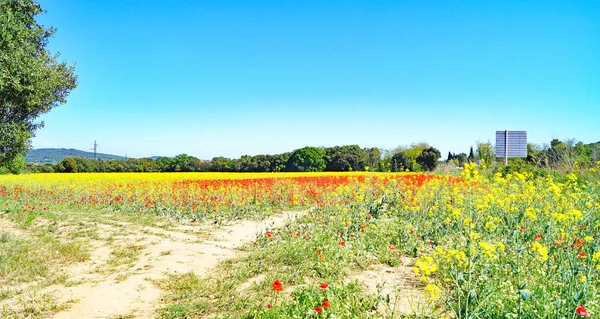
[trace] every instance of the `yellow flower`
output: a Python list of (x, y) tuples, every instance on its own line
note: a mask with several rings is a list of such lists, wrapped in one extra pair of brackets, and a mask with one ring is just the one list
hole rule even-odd
[(595, 239), (593, 237), (589, 236), (585, 236), (584, 239), (585, 242), (591, 242)]
[(497, 249), (504, 252), (505, 250), (505, 246), (502, 242), (498, 242), (496, 245)]
[(600, 251), (596, 252), (592, 255), (592, 261), (595, 262), (600, 262)]
[(533, 221), (536, 221), (538, 218), (536, 213), (534, 209), (530, 207), (526, 209), (525, 213), (528, 218)]
[(428, 300), (433, 301), (438, 300), (440, 297), (441, 293), (441, 289), (437, 286), (433, 284), (428, 284), (425, 288), (425, 295)]
[(439, 267), (438, 266), (433, 258), (433, 257), (428, 256), (424, 256), (415, 262), (415, 266), (413, 269), (415, 274), (418, 275), (422, 273), (423, 274), (427, 276), (431, 275), (433, 272), (437, 271)]
[(531, 250), (532, 252), (536, 252), (539, 254), (540, 258), (542, 261), (546, 261), (548, 258), (548, 249), (537, 241), (535, 241), (532, 245)]

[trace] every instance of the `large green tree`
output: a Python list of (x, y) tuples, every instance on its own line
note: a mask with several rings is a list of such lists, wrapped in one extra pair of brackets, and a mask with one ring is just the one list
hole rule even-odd
[(287, 170), (294, 172), (319, 172), (324, 170), (326, 166), (325, 162), (325, 158), (326, 152), (322, 149), (314, 147), (304, 147), (293, 152), (288, 160), (287, 165)]
[(29, 147), (30, 140), (34, 135), (35, 131), (43, 126), (43, 122), (36, 122), (37, 118), (59, 104), (64, 104), (69, 93), (77, 84), (77, 78), (74, 72), (74, 66), (63, 62), (58, 62), (58, 54), (54, 54), (47, 49), (48, 41), (53, 35), (55, 31), (52, 27), (47, 28), (41, 25), (34, 18), (43, 12), (39, 4), (31, 0), (0, 0), (0, 168), (7, 166), (20, 156), (24, 155)]
[(423, 150), (416, 160), (426, 171), (434, 171), (438, 163), (438, 161), (441, 156), (441, 154), (439, 150), (433, 147), (430, 147)]

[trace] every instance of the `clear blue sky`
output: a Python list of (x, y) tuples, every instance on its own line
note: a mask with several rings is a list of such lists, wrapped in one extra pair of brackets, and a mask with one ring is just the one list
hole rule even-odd
[(575, 138), (586, 143), (600, 141), (600, 1), (193, 1), (130, 1), (114, 0), (88, 1), (42, 0), (42, 6), (47, 12), (38, 21), (58, 28), (49, 48), (62, 53), (61, 59), (76, 62), (80, 85), (70, 94), (67, 104), (56, 108), (42, 117), (46, 124), (33, 141), (34, 148), (63, 147), (88, 150), (97, 139), (100, 152), (137, 157), (186, 153), (206, 160), (219, 155), (231, 157), (289, 151), (306, 145), (325, 146), (352, 144), (390, 148), (424, 140), (443, 151), (464, 152), (478, 141), (493, 141), (496, 130), (528, 130), (530, 143), (548, 143), (553, 138)]

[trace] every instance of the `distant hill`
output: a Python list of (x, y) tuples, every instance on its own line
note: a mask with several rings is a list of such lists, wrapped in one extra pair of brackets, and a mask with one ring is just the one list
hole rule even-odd
[[(56, 148), (42, 148), (29, 151), (25, 158), (25, 162), (40, 163), (57, 163), (61, 161), (67, 157), (73, 157), (94, 158), (94, 153), (74, 149)], [(120, 156), (108, 154), (98, 153), (97, 158), (105, 160), (124, 160), (127, 158)]]

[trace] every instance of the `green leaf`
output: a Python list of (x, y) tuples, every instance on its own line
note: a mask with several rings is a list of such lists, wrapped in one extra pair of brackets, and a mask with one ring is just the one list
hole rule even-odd
[(530, 298), (531, 294), (530, 290), (522, 289), (518, 291), (520, 292), (521, 299), (526, 300)]

